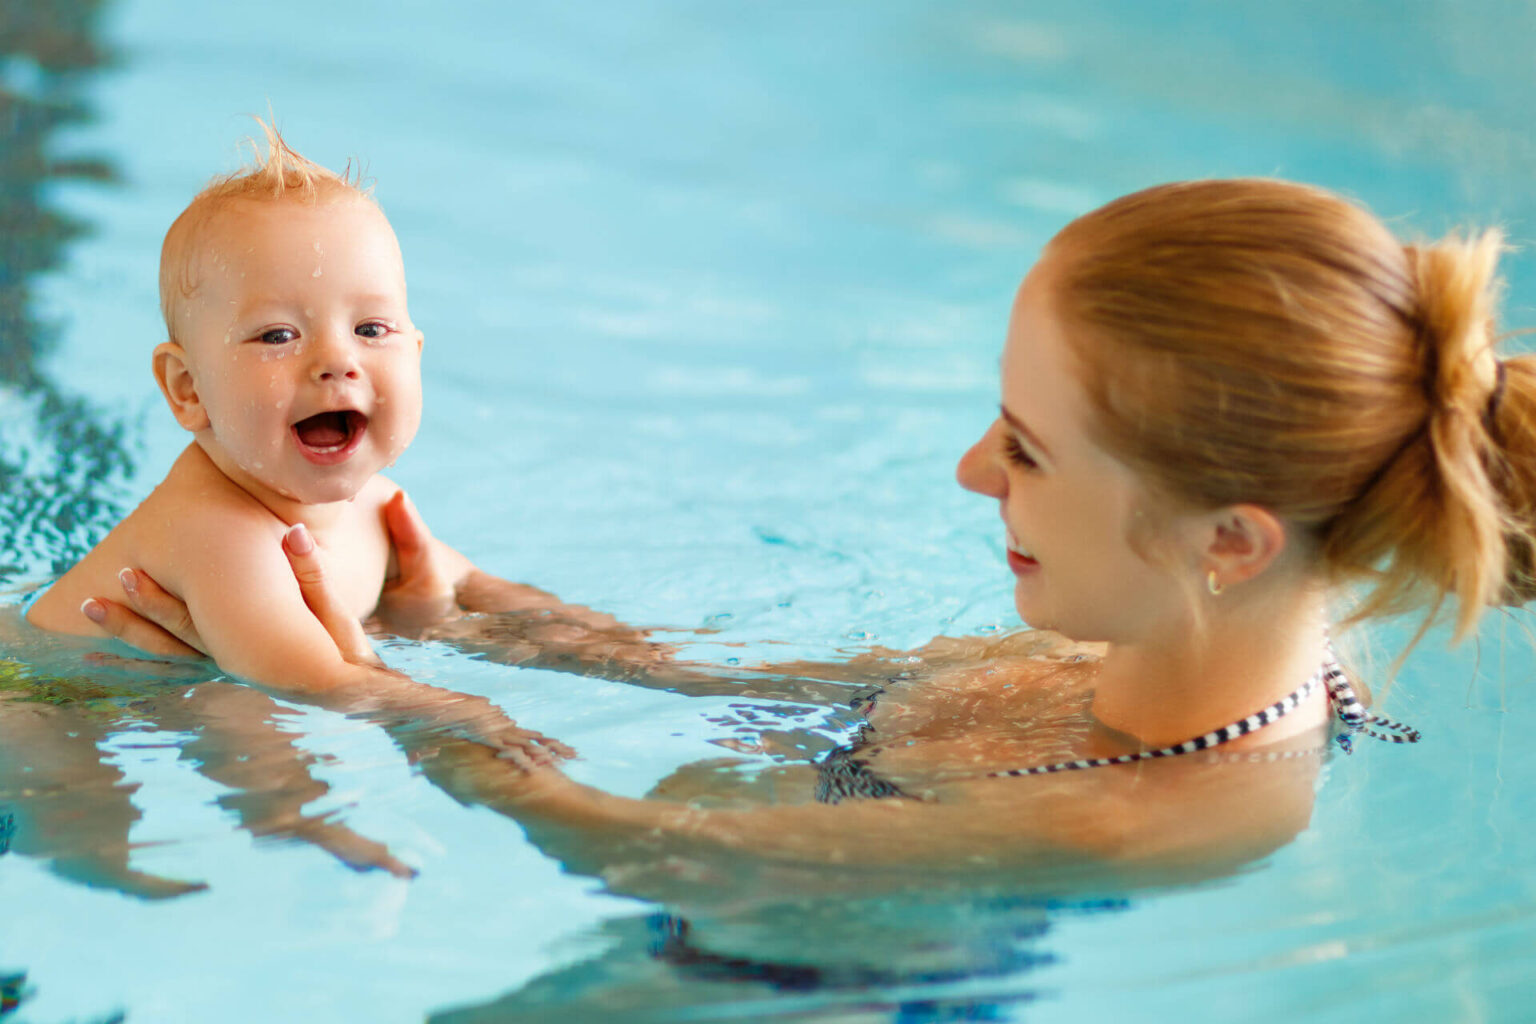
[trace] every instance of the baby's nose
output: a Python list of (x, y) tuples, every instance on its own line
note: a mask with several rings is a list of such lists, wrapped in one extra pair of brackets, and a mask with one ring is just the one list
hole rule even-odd
[(359, 365), (350, 345), (322, 338), (314, 348), (310, 369), (311, 379), (317, 382), (325, 382), (342, 379), (353, 380), (358, 379), (360, 375)]

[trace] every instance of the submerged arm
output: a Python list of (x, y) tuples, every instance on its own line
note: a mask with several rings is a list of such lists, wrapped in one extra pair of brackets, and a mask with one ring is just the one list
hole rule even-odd
[(420, 764), (428, 777), (461, 800), (485, 804), (524, 823), (536, 843), (577, 871), (603, 873), (605, 864), (635, 865), (637, 848), (689, 854), (727, 863), (859, 865), (867, 869), (1027, 870), (1041, 884), (1107, 877), (1170, 880), (1211, 875), (1267, 854), (1292, 839), (1309, 821), (1315, 765), (1296, 761), (1267, 764), (1159, 764), (1149, 769), (1109, 769), (1048, 778), (987, 780), (944, 786), (936, 799), (890, 799), (723, 809), (620, 797), (574, 782), (553, 768), (520, 775), (468, 748), (455, 746)]
[(354, 869), (381, 868), (398, 877), (412, 877), (416, 872), (392, 855), (386, 846), (359, 834), (328, 814), (304, 813), (304, 807), (329, 792), (329, 787), (310, 772), (317, 758), (294, 743), (294, 736), (279, 726), (280, 707), (265, 695), (251, 688), (214, 682), (196, 686), (159, 718), (160, 727), (193, 733), (193, 738), (182, 748), (182, 756), (195, 762), (199, 773), (233, 790), (217, 798), (220, 806), (237, 814), (241, 826), (255, 836), (297, 840), (319, 847)]

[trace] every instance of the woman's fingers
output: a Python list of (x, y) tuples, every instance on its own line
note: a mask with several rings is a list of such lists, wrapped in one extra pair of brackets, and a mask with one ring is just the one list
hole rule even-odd
[(384, 510), (386, 525), (400, 560), (402, 575), (407, 575), (418, 566), (420, 560), (431, 547), (431, 535), (424, 521), (404, 491), (398, 489), (386, 503)]
[(164, 628), (122, 604), (106, 599), (90, 598), (81, 605), (81, 612), (91, 621), (105, 630), (108, 634), (141, 651), (158, 657), (181, 658), (203, 658), (202, 651), (184, 642)]
[(353, 664), (380, 665), (381, 661), (374, 652), (358, 620), (351, 615), (331, 589), (314, 541), (303, 522), (291, 527), (284, 536), (283, 545), (306, 603), (336, 643), (343, 658)]
[(408, 635), (455, 615), (458, 611), (453, 577), (422, 518), (403, 491), (397, 491), (385, 505), (385, 522), (395, 550), (399, 574), (387, 581), (379, 605), (379, 620), (392, 631)]
[(403, 490), (397, 492), (385, 505), (385, 521), (396, 551), (399, 567), (399, 579), (395, 587), (420, 595), (453, 594), (452, 582), (439, 558), (430, 532), (418, 511)]
[(81, 613), (115, 637), (147, 653), (167, 657), (201, 657), (206, 655), (203, 643), (184, 603), (164, 590), (146, 573), (125, 567), (118, 575), (129, 606), (110, 600), (92, 597), (82, 604)]

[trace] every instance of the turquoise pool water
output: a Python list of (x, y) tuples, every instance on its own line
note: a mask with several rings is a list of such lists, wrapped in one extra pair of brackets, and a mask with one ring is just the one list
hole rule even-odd
[[(440, 534), (486, 567), (640, 622), (712, 629), (706, 657), (825, 656), (868, 642), (898, 645), (1014, 624), (993, 507), (952, 485), (953, 460), (992, 417), (997, 356), (1012, 289), (1044, 240), (1071, 215), (1127, 190), (1170, 178), (1271, 172), (1351, 192), (1408, 233), (1496, 221), (1530, 239), (1536, 162), (1529, 5), (1414, 3), (951, 3), (892, 0), (824, 4), (606, 3), (275, 3), (221, 14), (185, 0), (76, 1), (0, 13), (0, 195), (8, 219), (0, 277), (0, 562), (12, 597), (61, 568), (156, 482), (184, 440), (152, 390), (147, 354), (159, 336), (154, 265), (163, 228), (270, 104), (292, 144), (324, 163), (364, 162), (405, 249), (414, 316), (427, 333), (425, 425), (395, 472)], [(1065, 903), (1029, 897), (1027, 880), (733, 872), (691, 877), (686, 859), (636, 865), (601, 880), (561, 866), (505, 818), (457, 803), (423, 779), (382, 732), (339, 716), (295, 706), (278, 719), (328, 788), (305, 812), (385, 844), (420, 874), (355, 873), (311, 845), (252, 837), (235, 826), (228, 789), (192, 770), (211, 758), (173, 680), (148, 681), (19, 643), (0, 666), (46, 663), (88, 677), (44, 706), (56, 740), (106, 771), (37, 785), (27, 750), (0, 748), (0, 794), (99, 844), (108, 818), (127, 832), (133, 871), (207, 887), (157, 901), (85, 885), (14, 838), (0, 876), (0, 1019), (23, 1021), (967, 1020), (1522, 1021), (1536, 992), (1536, 715), (1530, 623), (1517, 616), (1450, 654), (1433, 637), (1408, 663), (1387, 705), (1427, 734), (1413, 750), (1368, 745), (1330, 767), (1310, 831), (1242, 875), (1179, 890), (1097, 892)], [(389, 659), (418, 678), (493, 697), (519, 719), (583, 750), (575, 776), (635, 796), (679, 766), (785, 742), (828, 743), (841, 722), (812, 703), (681, 696), (616, 683), (492, 665), (435, 645), (390, 642)], [(1510, 324), (1536, 326), (1536, 267), (1526, 251), (1508, 260)], [(1369, 638), (1386, 659), (1404, 635), (1386, 627)]]

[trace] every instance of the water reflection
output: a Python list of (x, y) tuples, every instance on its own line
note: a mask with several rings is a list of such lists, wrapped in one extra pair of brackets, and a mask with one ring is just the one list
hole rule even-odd
[(47, 3), (0, 4), (0, 199), (0, 404), (6, 409), (0, 443), (0, 580), (18, 572), (61, 572), (79, 558), (123, 513), (112, 485), (132, 473), (123, 420), (109, 416), (85, 398), (66, 394), (42, 369), (58, 342), (59, 325), (39, 319), (28, 291), (36, 277), (61, 265), (66, 246), (89, 228), (78, 219), (46, 204), (46, 186), (61, 180), (115, 181), (117, 172), (105, 158), (56, 158), (50, 146), (61, 130), (92, 119), (85, 86), (111, 60), (97, 34), (104, 0), (53, 0)]
[(732, 890), (717, 894), (711, 906), (692, 901), (672, 910), (609, 919), (590, 937), (604, 952), (545, 974), (487, 1004), (445, 1010), (430, 1018), (434, 1024), (501, 1024), (548, 1019), (555, 1012), (575, 1013), (582, 1020), (666, 1021), (682, 1014), (708, 1020), (711, 1006), (734, 1019), (928, 1021), (1012, 1019), (1015, 1008), (1041, 997), (1036, 970), (1055, 961), (1046, 938), (1060, 918), (1121, 912), (1132, 904), (1121, 896), (1054, 899), (1032, 891), (1027, 881), (979, 883), (915, 876), (884, 879), (888, 892), (841, 895), (828, 891), (800, 898), (785, 890), (778, 898)]

